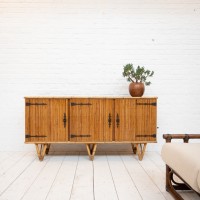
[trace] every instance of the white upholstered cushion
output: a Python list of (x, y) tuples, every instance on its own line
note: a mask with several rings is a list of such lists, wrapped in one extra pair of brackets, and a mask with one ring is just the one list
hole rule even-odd
[(200, 172), (199, 170), (197, 181), (199, 189), (200, 189)]
[(181, 176), (193, 189), (200, 193), (200, 144), (198, 143), (167, 143), (163, 145), (163, 147), (161, 153), (162, 158), (166, 164)]

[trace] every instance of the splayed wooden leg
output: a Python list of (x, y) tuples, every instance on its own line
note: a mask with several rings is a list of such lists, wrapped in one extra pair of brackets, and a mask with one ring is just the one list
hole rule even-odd
[(44, 157), (48, 144), (35, 144), (38, 157), (41, 162), (44, 158)]
[(95, 151), (96, 153), (97, 144), (86, 144), (87, 151), (89, 156), (90, 160), (93, 160), (94, 159)]
[(142, 160), (146, 149), (147, 143), (142, 144), (140, 143), (141, 144), (136, 144), (137, 154), (140, 161)]

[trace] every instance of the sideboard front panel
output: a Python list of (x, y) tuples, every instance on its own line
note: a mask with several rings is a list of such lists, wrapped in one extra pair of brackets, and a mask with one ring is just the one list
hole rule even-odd
[(138, 142), (156, 142), (157, 118), (157, 98), (80, 98), (26, 98), (25, 119), (25, 124), (26, 142), (94, 142)]

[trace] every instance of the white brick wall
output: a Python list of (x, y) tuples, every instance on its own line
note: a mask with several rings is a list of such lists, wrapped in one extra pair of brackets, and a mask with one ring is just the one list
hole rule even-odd
[(28, 150), (34, 147), (30, 145), (24, 145), (24, 96), (52, 95), (113, 96), (128, 96), (128, 84), (121, 74), (123, 65), (131, 62), (137, 65), (143, 65), (148, 68), (155, 71), (155, 75), (152, 79), (152, 85), (146, 88), (145, 96), (158, 96), (158, 144), (149, 145), (149, 150), (160, 149), (163, 142), (162, 133), (200, 133), (200, 39), (200, 0), (151, 0), (147, 1), (129, 0), (0, 0), (0, 150)]

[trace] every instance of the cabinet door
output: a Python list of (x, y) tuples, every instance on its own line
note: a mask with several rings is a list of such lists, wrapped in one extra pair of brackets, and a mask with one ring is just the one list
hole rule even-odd
[(68, 122), (64, 123), (63, 119), (68, 118), (67, 111), (66, 113), (67, 107), (66, 100), (64, 99), (49, 99), (36, 98), (32, 99), (26, 99), (26, 105), (25, 116), (26, 114), (25, 120), (26, 128), (25, 126), (26, 138), (26, 142), (53, 142), (66, 141), (67, 139), (67, 135), (68, 127), (67, 123)]
[(134, 141), (135, 139), (135, 126), (136, 121), (135, 120), (136, 116), (135, 109), (136, 100), (134, 99), (116, 99), (115, 102), (115, 141)]
[(157, 110), (157, 106), (156, 99), (152, 98), (150, 99), (137, 99), (136, 102), (136, 136), (135, 140), (138, 141), (152, 141), (152, 142), (156, 141), (157, 120), (157, 115), (156, 117)]
[(60, 142), (64, 142), (68, 140), (68, 123), (69, 119), (68, 114), (68, 100), (64, 99), (51, 99), (50, 107), (51, 113), (51, 135), (49, 139), (51, 141)]
[(26, 99), (26, 112), (25, 116), (26, 115), (25, 119), (26, 119), (26, 132), (25, 138), (26, 136), (26, 142), (44, 142), (48, 140), (50, 133), (50, 109), (50, 100), (48, 99), (39, 99), (33, 98), (35, 99)]
[(104, 100), (100, 99), (80, 98), (74, 98), (70, 100), (70, 141), (77, 142), (89, 142), (100, 141), (104, 141), (104, 123), (105, 125), (104, 116)]
[(114, 119), (115, 121), (114, 106), (114, 99), (105, 99), (104, 102), (103, 106), (104, 110), (103, 117), (104, 124), (103, 122), (104, 130), (104, 140), (105, 142), (109, 142), (114, 141), (114, 126), (115, 122)]

